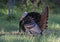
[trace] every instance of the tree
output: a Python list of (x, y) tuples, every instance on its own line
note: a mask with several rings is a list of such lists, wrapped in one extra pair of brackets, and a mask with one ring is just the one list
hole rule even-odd
[(8, 15), (12, 14), (10, 13), (14, 14), (14, 8), (15, 0), (8, 0)]

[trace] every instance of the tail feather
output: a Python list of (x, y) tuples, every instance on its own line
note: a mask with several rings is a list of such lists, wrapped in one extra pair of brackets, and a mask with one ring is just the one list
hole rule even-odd
[(41, 15), (40, 26), (41, 30), (44, 31), (48, 26), (47, 25), (48, 21), (47, 23), (48, 17), (48, 7), (47, 5)]

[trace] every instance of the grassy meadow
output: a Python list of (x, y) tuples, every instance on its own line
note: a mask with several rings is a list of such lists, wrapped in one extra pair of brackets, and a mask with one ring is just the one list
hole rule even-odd
[[(34, 36), (34, 37), (26, 35), (6, 35), (8, 34), (0, 36), (0, 42), (60, 42), (60, 14), (58, 13), (54, 14), (56, 13), (49, 13), (48, 23), (48, 27), (46, 32), (41, 36), (41, 35)], [(20, 17), (23, 15), (21, 14), (25, 11), (21, 11), (20, 9), (15, 9), (14, 12), (14, 18), (11, 17), (10, 19), (8, 16), (8, 9), (0, 9), (0, 32), (7, 32), (18, 31), (19, 23)]]

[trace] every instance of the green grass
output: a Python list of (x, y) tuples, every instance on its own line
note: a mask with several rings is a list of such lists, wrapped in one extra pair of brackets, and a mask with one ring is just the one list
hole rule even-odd
[(58, 29), (59, 31), (60, 27), (60, 21), (59, 17), (60, 19), (60, 14), (50, 14), (48, 20), (48, 28), (53, 29)]
[[(14, 17), (16, 18), (11, 18), (11, 20), (8, 16), (7, 11), (5, 12), (6, 11), (1, 11), (2, 10), (4, 10), (2, 9), (0, 11), (0, 31), (2, 30), (5, 31), (9, 31), (7, 32), (12, 31), (17, 31), (18, 29), (20, 17), (22, 13), (19, 11), (15, 10), (15, 11), (14, 14), (15, 12)], [(5, 10), (6, 10), (8, 9), (4, 9)], [(16, 12), (17, 12), (17, 13), (16, 14)]]
[(56, 35), (53, 33), (49, 34), (51, 35), (47, 35), (45, 34), (41, 36), (39, 35), (32, 37), (33, 36), (23, 35), (9, 35), (1, 36), (0, 38), (0, 42), (60, 42), (60, 34), (58, 38), (58, 35)]

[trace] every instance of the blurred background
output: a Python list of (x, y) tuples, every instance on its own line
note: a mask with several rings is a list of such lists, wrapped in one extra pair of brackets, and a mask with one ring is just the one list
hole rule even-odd
[[(0, 31), (8, 32), (7, 31), (9, 32), (14, 31), (18, 31), (19, 26), (19, 22), (21, 17), (23, 13), (23, 12), (27, 11), (28, 12), (32, 12), (33, 10), (34, 8), (35, 10), (34, 5), (34, 4), (32, 0), (0, 0)], [(56, 30), (60, 30), (60, 0), (42, 0), (42, 4), (38, 6), (40, 7), (37, 8), (37, 12), (42, 13), (42, 12), (46, 5), (50, 6), (49, 7), (49, 11), (48, 24), (48, 28), (46, 29)]]

